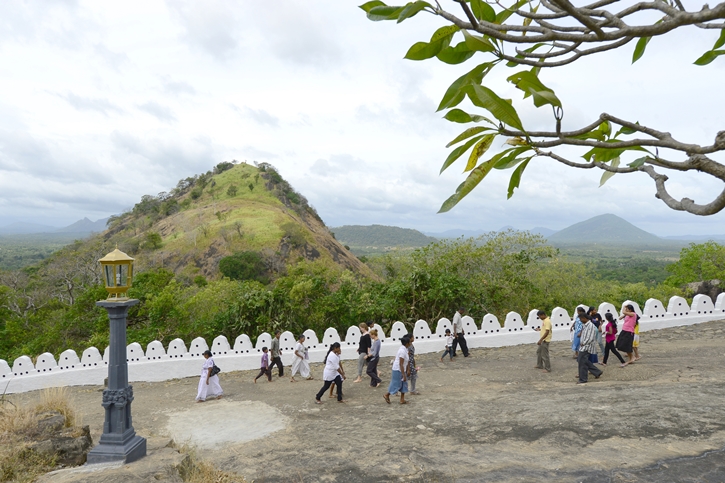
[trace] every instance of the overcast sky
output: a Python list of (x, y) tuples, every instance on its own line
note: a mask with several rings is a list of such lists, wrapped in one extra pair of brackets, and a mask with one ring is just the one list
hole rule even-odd
[[(221, 161), (269, 161), (312, 203), (329, 226), (383, 224), (440, 232), (449, 229), (495, 230), (507, 224), (523, 230), (537, 226), (559, 229), (598, 214), (614, 213), (657, 235), (725, 233), (725, 213), (705, 218), (674, 212), (655, 198), (651, 179), (642, 173), (616, 176), (598, 189), (601, 172), (566, 169), (546, 160), (533, 160), (512, 200), (505, 200), (509, 172), (495, 172), (449, 214), (435, 214), (463, 178), (461, 163), (438, 175), (448, 151), (444, 146), (466, 126), (449, 123), (434, 111), (447, 86), (475, 63), (450, 66), (434, 60), (415, 62), (402, 59), (410, 44), (428, 40), (441, 21), (425, 14), (400, 24), (368, 21), (355, 2), (338, 0), (230, 1), (8, 1), (0, 2), (0, 226), (19, 220), (62, 227), (86, 216), (94, 220), (127, 210), (144, 195), (171, 190), (180, 179), (207, 171)], [(691, 63), (712, 46), (719, 32), (690, 29), (651, 41), (643, 59), (631, 66), (632, 46), (544, 74), (542, 80), (555, 90), (565, 105), (564, 129), (578, 128), (605, 112), (670, 132), (681, 141), (711, 144), (717, 131), (725, 129), (724, 56), (704, 68)], [(487, 85), (514, 101), (528, 129), (554, 129), (549, 108), (537, 109), (503, 80), (515, 70), (503, 68)], [(671, 193), (708, 203), (722, 188), (722, 183), (690, 174), (671, 176)], [(490, 153), (503, 147), (497, 140)]]

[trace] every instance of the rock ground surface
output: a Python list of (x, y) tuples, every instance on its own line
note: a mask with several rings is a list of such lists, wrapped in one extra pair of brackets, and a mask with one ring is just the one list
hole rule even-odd
[[(346, 405), (325, 397), (323, 405), (314, 405), (314, 396), (321, 386), (321, 364), (312, 365), (315, 380), (290, 383), (288, 377), (251, 383), (256, 371), (220, 373), (225, 398), (200, 404), (194, 402), (198, 378), (134, 384), (133, 418), (137, 433), (147, 438), (170, 437), (199, 446), (199, 455), (222, 469), (236, 472), (255, 482), (421, 482), (518, 481), (725, 482), (725, 358), (725, 320), (642, 333), (641, 361), (623, 369), (612, 359), (600, 379), (576, 386), (576, 365), (567, 342), (554, 342), (551, 347), (553, 372), (547, 374), (534, 369), (536, 345), (471, 350), (472, 357), (440, 362), (437, 354), (418, 354), (420, 396), (408, 396), (409, 405), (385, 404), (382, 395), (386, 388), (370, 389), (367, 380), (354, 385), (356, 361), (343, 362), (349, 376), (343, 387)], [(96, 442), (102, 430), (101, 386), (69, 388)], [(384, 384), (390, 381), (389, 358), (380, 363)], [(23, 393), (12, 397), (18, 400), (35, 396)]]

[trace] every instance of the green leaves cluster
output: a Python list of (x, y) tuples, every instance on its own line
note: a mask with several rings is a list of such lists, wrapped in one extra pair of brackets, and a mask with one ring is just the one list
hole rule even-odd
[(722, 29), (719, 37), (716, 41), (712, 49), (706, 52), (699, 58), (694, 62), (694, 64), (702, 66), (710, 63), (718, 57), (725, 54), (725, 50), (719, 48), (725, 46), (725, 29)]

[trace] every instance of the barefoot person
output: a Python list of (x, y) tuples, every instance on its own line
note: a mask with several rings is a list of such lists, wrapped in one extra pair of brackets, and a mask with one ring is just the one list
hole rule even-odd
[(368, 332), (368, 325), (365, 323), (360, 323), (359, 326), (361, 333), (358, 350), (357, 349), (358, 355), (357, 378), (352, 382), (357, 383), (362, 381), (363, 368), (368, 362), (370, 352), (372, 343), (371, 338)]
[(552, 337), (552, 325), (550, 319), (544, 311), (539, 310), (537, 313), (537, 317), (543, 322), (540, 328), (536, 328), (534, 329), (541, 332), (541, 336), (537, 343), (538, 346), (537, 351), (537, 362), (536, 369), (540, 369), (547, 373), (551, 371), (549, 352), (549, 347)]
[(418, 372), (419, 368), (416, 364), (415, 359), (415, 349), (414, 344), (415, 338), (413, 334), (409, 332), (410, 343), (408, 348), (409, 360), (408, 365), (409, 383), (410, 395), (421, 395), (416, 389), (416, 385), (418, 376)]
[(294, 376), (298, 371), (302, 377), (308, 380), (313, 379), (310, 372), (308, 349), (304, 346), (305, 337), (304, 335), (300, 335), (294, 351), (294, 361), (292, 365), (292, 369), (291, 382), (296, 382)]
[(591, 372), (596, 378), (600, 377), (603, 371), (595, 366), (590, 359), (590, 354), (595, 350), (596, 338), (595, 333), (598, 329), (590, 322), (589, 317), (585, 314), (580, 314), (579, 318), (582, 323), (582, 329), (580, 335), (580, 344), (578, 352), (579, 379), (577, 384), (584, 384), (588, 382), (588, 373)]
[(605, 333), (605, 339), (606, 343), (605, 348), (603, 363), (606, 367), (610, 352), (615, 355), (622, 365), (624, 365), (625, 361), (615, 347), (616, 334), (618, 330), (616, 321), (611, 313), (606, 313), (605, 316), (607, 323)]
[(399, 392), (400, 394), (400, 404), (408, 404), (405, 400), (405, 395), (408, 391), (407, 382), (407, 372), (409, 359), (408, 350), (410, 343), (410, 337), (406, 334), (401, 339), (401, 346), (398, 350), (393, 363), (391, 381), (388, 390), (384, 396), (385, 401), (390, 405), (390, 395)]
[(453, 343), (453, 337), (451, 333), (450, 329), (445, 329), (445, 350), (440, 359), (441, 362), (443, 362), (445, 356), (449, 354), (449, 360), (452, 361), (453, 355), (452, 347)]
[(618, 319), (624, 319), (623, 326), (616, 343), (616, 348), (620, 351), (627, 353), (628, 361), (622, 364), (623, 367), (634, 362), (635, 360), (633, 353), (633, 346), (635, 326), (637, 323), (637, 316), (632, 305), (628, 304), (623, 310), (623, 314)]
[(377, 367), (379, 360), (379, 355), (381, 344), (381, 342), (378, 337), (378, 333), (377, 329), (373, 329), (369, 332), (372, 342), (370, 357), (368, 358), (367, 375), (371, 377), (370, 387), (376, 387), (380, 384), (381, 380), (377, 372)]
[(275, 337), (272, 339), (270, 353), (271, 351), (271, 358), (270, 371), (276, 365), (278, 368), (278, 373), (279, 377), (283, 377), (284, 372), (283, 365), (281, 360), (280, 339), (281, 331), (277, 330), (275, 333)]
[(218, 399), (222, 397), (223, 391), (219, 383), (219, 379), (216, 374), (212, 375), (212, 372), (215, 365), (210, 351), (206, 350), (203, 354), (205, 361), (203, 365), (196, 398), (196, 402), (204, 402), (209, 397), (217, 398)]
[(341, 350), (339, 342), (335, 342), (331, 345), (325, 360), (325, 367), (323, 373), (323, 377), (324, 383), (322, 387), (315, 397), (316, 404), (322, 404), (321, 398), (333, 383), (337, 386), (337, 398), (338, 402), (346, 402), (343, 400), (342, 383), (345, 378), (344, 370), (342, 368), (340, 364), (340, 358)]
[(453, 322), (453, 335), (454, 337), (452, 349), (453, 357), (456, 357), (456, 349), (459, 344), (464, 357), (469, 357), (469, 352), (466, 339), (465, 338), (465, 332), (462, 320), (462, 316), (465, 311), (465, 308), (459, 308), (454, 315)]
[(256, 384), (258, 378), (262, 376), (262, 375), (266, 375), (268, 379), (268, 382), (272, 382), (271, 370), (269, 366), (269, 358), (268, 349), (265, 345), (262, 349), (263, 353), (261, 357), (260, 367), (260, 371), (258, 375), (254, 379), (254, 383)]

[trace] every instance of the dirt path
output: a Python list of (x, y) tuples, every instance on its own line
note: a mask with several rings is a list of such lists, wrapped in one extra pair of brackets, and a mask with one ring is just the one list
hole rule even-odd
[[(235, 471), (256, 482), (483, 481), (725, 481), (722, 450), (725, 443), (725, 321), (642, 333), (642, 361), (623, 369), (610, 362), (600, 380), (576, 386), (576, 365), (566, 342), (552, 343), (552, 374), (534, 370), (535, 345), (473, 350), (470, 358), (440, 363), (436, 354), (418, 355), (420, 396), (409, 396), (410, 405), (386, 404), (382, 397), (385, 389), (371, 389), (366, 381), (353, 385), (355, 363), (344, 362), (349, 378), (343, 386), (347, 405), (328, 398), (322, 406), (314, 405), (314, 395), (320, 387), (321, 364), (312, 367), (316, 380), (291, 383), (287, 378), (251, 383), (256, 372), (221, 373), (224, 399), (194, 404), (197, 378), (134, 385), (133, 423), (140, 436), (171, 436), (198, 445), (204, 457), (223, 469)], [(100, 404), (102, 388), (69, 388), (97, 442), (104, 416)], [(390, 381), (388, 359), (381, 362), (384, 384)], [(698, 460), (681, 459), (654, 466), (660, 461), (702, 455)]]

